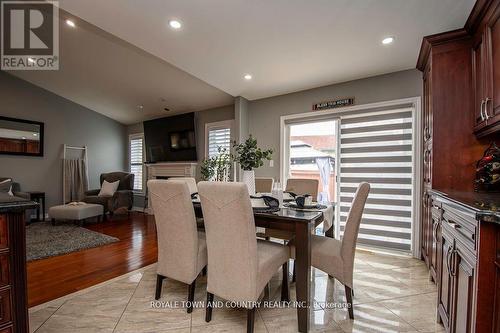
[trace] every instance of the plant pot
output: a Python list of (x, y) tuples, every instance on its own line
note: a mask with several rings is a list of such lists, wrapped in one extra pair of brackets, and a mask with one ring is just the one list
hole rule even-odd
[(250, 195), (255, 195), (255, 175), (254, 170), (243, 170), (241, 178), (241, 181), (247, 185), (248, 191)]

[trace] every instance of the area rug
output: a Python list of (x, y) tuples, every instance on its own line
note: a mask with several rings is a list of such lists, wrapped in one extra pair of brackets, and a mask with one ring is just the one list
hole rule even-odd
[(31, 261), (60, 255), (91, 248), (97, 247), (119, 241), (118, 238), (113, 237), (71, 224), (58, 225), (54, 226), (48, 222), (31, 223), (26, 229), (27, 235), (27, 261)]

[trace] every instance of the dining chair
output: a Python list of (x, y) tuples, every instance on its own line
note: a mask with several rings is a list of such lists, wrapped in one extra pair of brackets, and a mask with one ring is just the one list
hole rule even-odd
[(242, 307), (247, 308), (247, 332), (253, 332), (255, 313), (255, 303), (274, 274), (278, 271), (281, 266), (284, 273), (281, 294), (281, 299), (286, 302), (289, 298), (288, 283), (288, 268), (289, 248), (283, 245), (256, 239), (255, 234), (256, 230), (253, 212), (247, 186), (242, 183), (200, 182), (198, 186), (205, 223), (208, 252), (208, 263), (206, 323), (211, 321), (214, 295), (233, 302), (241, 302)]
[[(323, 236), (312, 235), (311, 246), (311, 258), (312, 266), (326, 272), (330, 276), (336, 279), (344, 285), (349, 314), (350, 319), (354, 319), (352, 299), (353, 293), (353, 272), (356, 246), (360, 225), (365, 205), (370, 189), (370, 184), (363, 182), (359, 184), (353, 200), (347, 218), (344, 232), (342, 240), (339, 240)], [(293, 245), (291, 251), (293, 257), (295, 253)]]
[(204, 233), (197, 231), (196, 218), (188, 184), (183, 180), (151, 180), (147, 183), (154, 213), (157, 232), (158, 250), (157, 277), (155, 299), (159, 299), (161, 295), (162, 283), (165, 277), (188, 284), (188, 296), (189, 306), (186, 311), (191, 314), (197, 276), (207, 265), (207, 246)]
[(274, 181), (274, 179), (272, 178), (265, 178), (261, 177), (259, 178), (255, 178), (255, 191), (258, 193), (271, 193)]
[(188, 186), (190, 194), (196, 193), (198, 192), (197, 185), (195, 178), (187, 177), (174, 177), (167, 179), (169, 180), (184, 181)]
[(314, 201), (317, 201), (319, 181), (316, 179), (309, 179), (289, 178), (287, 182), (285, 190), (287, 192), (292, 192), (298, 195), (308, 194), (312, 196)]

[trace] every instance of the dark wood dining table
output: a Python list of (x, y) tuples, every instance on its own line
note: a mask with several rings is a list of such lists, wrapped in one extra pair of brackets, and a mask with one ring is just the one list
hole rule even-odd
[[(265, 212), (254, 210), (254, 218), (256, 227), (267, 228), (291, 232), (295, 234), (295, 240), (296, 256), (295, 260), (296, 270), (296, 280), (297, 310), (298, 328), (298, 332), (308, 332), (310, 320), (310, 301), (311, 297), (310, 292), (311, 268), (311, 240), (313, 231), (324, 219), (323, 213), (319, 210), (315, 211), (305, 211), (288, 208), (281, 208), (276, 212)], [(203, 216), (200, 202), (193, 202), (197, 218)], [(333, 237), (334, 224), (332, 222), (332, 227), (324, 233), (328, 237)]]

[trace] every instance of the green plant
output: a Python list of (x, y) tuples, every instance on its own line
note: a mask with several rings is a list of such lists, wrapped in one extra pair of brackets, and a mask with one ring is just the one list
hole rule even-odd
[(219, 146), (217, 155), (204, 160), (201, 165), (201, 172), (202, 180), (209, 181), (229, 181), (229, 177), (231, 166), (231, 156), (226, 149)]
[(238, 162), (243, 170), (249, 171), (260, 167), (264, 165), (264, 160), (271, 160), (273, 151), (272, 149), (263, 150), (257, 146), (257, 140), (250, 135), (248, 139), (243, 143), (239, 144), (233, 143), (235, 154), (234, 158), (236, 162)]

